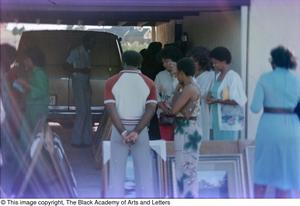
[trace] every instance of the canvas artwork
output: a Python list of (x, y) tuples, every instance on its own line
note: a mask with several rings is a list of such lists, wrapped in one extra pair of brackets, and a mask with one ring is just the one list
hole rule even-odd
[(253, 198), (254, 196), (253, 192), (253, 188), (254, 168), (255, 150), (255, 146), (247, 146), (245, 150), (245, 157), (246, 161), (247, 175), (248, 193), (248, 197)]
[(199, 189), (199, 198), (229, 198), (228, 183), (228, 175), (227, 171), (215, 171), (211, 170), (209, 171), (198, 171)]
[[(129, 155), (127, 160), (126, 169), (125, 184), (124, 182), (125, 197), (123, 198), (135, 198), (136, 196), (136, 188), (134, 170), (134, 164), (133, 159), (131, 155)], [(159, 171), (160, 164), (157, 162), (159, 161), (157, 156), (155, 152), (152, 150), (151, 152), (152, 156), (152, 160), (154, 179), (154, 185), (156, 194), (155, 195), (156, 197), (160, 197), (160, 193), (161, 189), (159, 186), (159, 179), (161, 175)]]
[[(197, 174), (198, 178), (198, 183), (199, 189), (198, 198), (241, 198), (246, 197), (246, 193), (244, 175), (242, 154), (234, 154), (232, 155), (199, 155), (199, 161)], [(171, 197), (177, 198), (176, 181), (175, 159), (173, 156), (168, 158), (168, 192)]]
[[(165, 197), (165, 184), (166, 180), (165, 175), (165, 166), (164, 155), (160, 155), (165, 152), (165, 144), (163, 144), (159, 141), (150, 141), (152, 161), (151, 162), (153, 170), (154, 179), (155, 197)], [(126, 170), (124, 186), (125, 195), (124, 198), (136, 198), (136, 187), (135, 178), (134, 163), (133, 159), (131, 155), (129, 155), (127, 161), (126, 166)], [(105, 197), (107, 192), (108, 186), (109, 173), (110, 147), (110, 141), (104, 141), (103, 148), (104, 161), (103, 170), (103, 196)]]

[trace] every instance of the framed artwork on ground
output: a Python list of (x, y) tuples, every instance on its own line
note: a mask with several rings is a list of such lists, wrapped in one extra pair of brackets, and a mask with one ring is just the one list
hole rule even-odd
[[(166, 186), (167, 188), (166, 181), (167, 177), (166, 172), (166, 145), (164, 140), (155, 140), (150, 142), (152, 161), (151, 163), (153, 167), (154, 181), (155, 197), (166, 197)], [(125, 195), (124, 198), (136, 198), (136, 190), (134, 170), (134, 163), (133, 159), (131, 155), (129, 155), (127, 160), (124, 187), (124, 191)], [(102, 196), (107, 197), (108, 186), (109, 182), (109, 173), (110, 151), (110, 141), (103, 141), (103, 155), (102, 178)]]
[(77, 183), (73, 173), (73, 171), (66, 155), (60, 137), (52, 131), (47, 121), (46, 117), (42, 117), (37, 123), (32, 136), (32, 141), (28, 149), (24, 154), (24, 160), (21, 165), (19, 172), (12, 183), (11, 196), (19, 198), (74, 198), (78, 197), (77, 190)]
[[(246, 197), (245, 180), (244, 174), (242, 154), (231, 154), (229, 155), (199, 155), (199, 161), (197, 175), (198, 179), (198, 183), (199, 189), (198, 198), (242, 198)], [(168, 192), (171, 197), (178, 197), (177, 192), (176, 178), (175, 161), (175, 156), (170, 156), (167, 161), (168, 185)]]
[(245, 156), (246, 166), (247, 174), (248, 196), (249, 198), (253, 198), (254, 196), (254, 187), (253, 182), (254, 174), (254, 170), (255, 152), (255, 146), (251, 145), (252, 146), (247, 146), (245, 149)]

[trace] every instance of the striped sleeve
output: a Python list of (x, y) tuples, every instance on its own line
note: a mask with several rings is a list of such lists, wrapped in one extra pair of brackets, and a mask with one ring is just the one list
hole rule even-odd
[(154, 103), (157, 104), (157, 97), (156, 88), (154, 82), (149, 78), (144, 75), (142, 75), (142, 76), (148, 87), (150, 91), (146, 101), (146, 104), (150, 103)]
[(119, 78), (121, 76), (118, 74), (116, 75), (115, 75), (107, 80), (105, 84), (104, 91), (104, 104), (115, 103), (115, 98), (112, 91), (113, 87)]

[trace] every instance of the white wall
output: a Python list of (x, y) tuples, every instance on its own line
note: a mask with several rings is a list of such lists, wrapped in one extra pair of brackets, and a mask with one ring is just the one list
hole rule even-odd
[[(244, 88), (246, 91), (246, 49), (247, 51), (246, 45), (247, 39), (245, 34), (247, 34), (247, 27), (242, 27), (242, 23), (248, 23), (246, 22), (241, 22), (247, 20), (247, 9), (243, 9), (243, 16), (240, 9), (231, 10), (223, 11), (214, 11), (200, 12), (200, 16), (190, 17), (185, 17), (183, 23), (183, 31), (188, 33), (193, 46), (204, 46), (208, 48), (208, 49), (212, 49), (218, 46), (225, 46), (231, 51), (232, 57), (231, 69), (232, 69), (239, 73), (241, 77), (244, 82)], [(246, 132), (242, 130), (241, 137), (242, 138), (246, 137)], [(241, 42), (244, 41), (244, 44)]]
[[(269, 63), (270, 51), (271, 49), (281, 44), (291, 49), (298, 59), (298, 64), (300, 64), (300, 0), (251, 0), (250, 12), (249, 38), (248, 62), (248, 90), (249, 102), (248, 106), (250, 106), (256, 83), (259, 77), (264, 72), (272, 70)], [(260, 115), (255, 115), (249, 111), (248, 116), (248, 139), (255, 139), (256, 129)]]
[(190, 17), (185, 17), (183, 23), (183, 30), (189, 34), (190, 40), (194, 46), (204, 46), (210, 49), (212, 49), (217, 46), (225, 46), (231, 51), (232, 55), (232, 69), (241, 74), (241, 35), (240, 10), (228, 10), (230, 11), (214, 12), (213, 11), (207, 12), (200, 12), (200, 16)]

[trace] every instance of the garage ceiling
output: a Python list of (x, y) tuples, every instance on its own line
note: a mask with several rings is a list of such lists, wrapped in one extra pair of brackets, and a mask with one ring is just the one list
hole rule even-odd
[(49, 23), (72, 24), (97, 25), (117, 25), (122, 26), (137, 25), (142, 26), (149, 25), (153, 26), (163, 22), (167, 22), (174, 19), (179, 20), (186, 16), (192, 16), (199, 15), (200, 12), (209, 10), (216, 11), (238, 8), (243, 5), (249, 5), (250, 0), (146, 0), (63, 0), (1, 0), (1, 22), (13, 22), (36, 23)]

